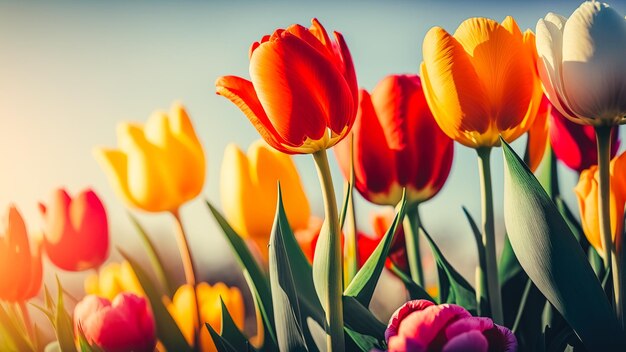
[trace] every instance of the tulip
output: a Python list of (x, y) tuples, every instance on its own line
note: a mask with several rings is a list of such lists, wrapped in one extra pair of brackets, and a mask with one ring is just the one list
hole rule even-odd
[(385, 335), (390, 352), (401, 351), (501, 351), (517, 351), (517, 341), (515, 336), (508, 328), (494, 324), (491, 319), (483, 317), (474, 317), (462, 307), (454, 304), (444, 304), (438, 305), (426, 300), (414, 300), (406, 303), (393, 314), (389, 322)]
[(529, 168), (534, 173), (541, 163), (548, 145), (549, 124), (548, 115), (550, 115), (553, 109), (546, 96), (544, 94), (534, 122), (528, 132), (527, 151), (526, 150), (525, 160)]
[(271, 35), (264, 36), (260, 42), (253, 43), (250, 49), (250, 81), (237, 76), (226, 76), (218, 78), (216, 82), (217, 93), (229, 99), (244, 113), (266, 142), (275, 149), (290, 154), (307, 154), (332, 147), (349, 133), (355, 118), (357, 103), (357, 88), (356, 77), (350, 53), (341, 34), (334, 32), (336, 41), (332, 41), (317, 19), (313, 19), (310, 29), (297, 24), (284, 29), (278, 29)]
[(149, 352), (154, 351), (156, 344), (156, 331), (154, 318), (146, 299), (130, 293), (123, 293), (116, 296), (113, 301), (90, 294), (77, 304), (74, 310), (74, 329), (77, 337), (82, 329), (82, 332), (89, 343), (109, 352), (122, 352), (126, 351)]
[(4, 231), (0, 237), (0, 300), (22, 303), (27, 300), (37, 295), (42, 283), (42, 266), (39, 242), (32, 251), (28, 238), (25, 224), (19, 212), (14, 206), (10, 206), (6, 215)]
[(126, 260), (120, 263), (110, 263), (100, 269), (98, 273), (88, 276), (85, 280), (84, 285), (85, 293), (99, 296), (107, 299), (112, 300), (119, 294), (125, 292), (131, 293), (143, 297), (145, 294), (132, 267)]
[[(222, 312), (220, 299), (222, 300), (232, 318), (239, 329), (243, 330), (245, 316), (243, 298), (239, 289), (235, 287), (228, 287), (224, 284), (220, 282), (212, 286), (203, 282), (196, 285), (196, 293), (200, 308), (200, 314), (202, 323), (200, 326), (200, 351), (218, 351), (208, 331), (204, 326), (206, 322), (219, 333), (221, 333), (221, 320)], [(195, 320), (196, 308), (192, 286), (188, 285), (182, 285), (176, 292), (173, 297), (171, 302), (166, 302), (167, 308), (177, 324), (189, 344), (193, 345), (197, 331), (194, 325)]]
[(552, 104), (566, 117), (579, 124), (600, 126), (605, 125), (615, 125), (623, 122), (626, 111), (626, 67), (624, 61), (626, 54), (626, 23), (624, 17), (604, 3), (587, 1), (581, 4), (568, 19), (556, 14), (550, 13), (538, 21), (536, 29), (537, 37), (537, 53), (540, 58), (538, 68), (545, 91)]
[(164, 112), (158, 111), (153, 114), (144, 126), (137, 124), (123, 123), (118, 126), (118, 141), (119, 149), (109, 149), (99, 148), (95, 150), (95, 155), (108, 176), (110, 182), (118, 195), (130, 206), (150, 212), (175, 211), (184, 203), (196, 197), (202, 189), (205, 177), (205, 159), (204, 152), (185, 109), (180, 103), (173, 103), (169, 116)]
[[(382, 80), (370, 94), (364, 90), (360, 90), (358, 111), (353, 130), (353, 151), (355, 186), (366, 199), (376, 204), (387, 205), (395, 205), (401, 200), (403, 187), (407, 189), (407, 204), (415, 204), (428, 200), (441, 189), (447, 178), (452, 164), (453, 152), (453, 141), (443, 133), (435, 121), (426, 102), (419, 77), (415, 75), (391, 75)], [(348, 137), (336, 146), (335, 150), (341, 169), (347, 178), (350, 173), (350, 154), (351, 142)]]
[(270, 147), (262, 140), (258, 140), (249, 147), (247, 155), (234, 144), (228, 145), (225, 151), (221, 169), (221, 202), (225, 216), (233, 228), (244, 238), (252, 240), (261, 252), (264, 259), (267, 260), (269, 239), (274, 219), (277, 200), (277, 185), (280, 181), (283, 197), (283, 202), (290, 226), (295, 230), (306, 228), (310, 217), (310, 210), (308, 201), (295, 165), (290, 156), (277, 151)]
[(89, 189), (82, 191), (73, 200), (64, 189), (58, 189), (54, 191), (48, 206), (39, 204), (44, 222), (44, 248), (52, 263), (63, 270), (74, 271), (80, 271), (97, 268), (108, 258), (109, 248), (109, 236), (107, 216), (105, 209), (101, 201), (95, 193)]
[(527, 30), (523, 35), (516, 23), (511, 17), (507, 17), (501, 24), (487, 18), (472, 18), (463, 22), (452, 36), (440, 27), (433, 27), (426, 35), (423, 45), (423, 62), (421, 66), (421, 75), (425, 97), (437, 123), (448, 136), (458, 142), (472, 148), (499, 146), (499, 135), (509, 142), (516, 139), (528, 130), (532, 124), (540, 104), (542, 91), (535, 67), (536, 59), (533, 33)]
[[(578, 200), (582, 228), (588, 240), (601, 256), (605, 256), (604, 245), (600, 232), (598, 191), (599, 175), (598, 166), (592, 165), (589, 169), (583, 170), (575, 190)], [(613, 240), (619, 235), (621, 236), (623, 229), (623, 217), (626, 199), (626, 182), (623, 178), (624, 173), (626, 173), (626, 152), (617, 157), (612, 160), (610, 166), (610, 178), (611, 186), (610, 203), (611, 235)]]
[[(596, 148), (596, 137), (594, 127), (589, 125), (580, 125), (569, 120), (565, 117), (556, 109), (551, 109), (550, 122), (550, 142), (555, 155), (558, 159), (571, 169), (580, 173), (584, 170), (598, 164), (598, 156)], [(611, 134), (611, 159), (616, 155), (620, 145), (619, 136), (619, 131), (617, 127), (613, 127)]]

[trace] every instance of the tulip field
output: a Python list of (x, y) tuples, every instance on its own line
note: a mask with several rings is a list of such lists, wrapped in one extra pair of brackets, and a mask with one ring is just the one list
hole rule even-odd
[[(42, 221), (39, 233), (22, 206), (9, 199), (0, 231), (0, 351), (190, 351), (388, 351), (392, 352), (427, 351), (626, 351), (626, 258), (624, 253), (626, 193), (626, 152), (620, 153), (620, 125), (626, 123), (626, 24), (624, 14), (609, 4), (586, 0), (566, 14), (537, 13), (535, 28), (521, 28), (512, 12), (501, 20), (467, 16), (453, 27), (430, 26), (423, 37), (410, 39), (419, 44), (421, 58), (409, 72), (388, 72), (370, 87), (361, 83), (363, 53), (358, 33), (343, 32), (340, 21), (328, 25), (321, 16), (299, 25), (289, 18), (282, 27), (249, 37), (249, 52), (235, 51), (248, 63), (225, 62), (219, 76), (201, 79), (218, 100), (254, 129), (256, 140), (246, 147), (231, 142), (223, 149), (218, 181), (209, 176), (210, 153), (219, 142), (202, 139), (198, 119), (183, 99), (140, 119), (118, 121), (114, 143), (93, 146), (91, 157), (118, 203), (111, 202), (86, 179), (82, 190), (58, 186), (43, 201), (29, 199)], [(197, 202), (216, 231), (203, 231), (223, 242), (241, 283), (208, 274), (206, 253), (190, 234), (208, 225), (190, 218), (182, 206)], [(428, 205), (445, 191), (455, 167), (464, 175), (478, 174), (476, 183), (469, 176), (456, 196), (470, 203), (472, 196), (480, 208), (445, 206), (445, 213), (434, 217)], [(461, 211), (466, 233), (442, 238), (433, 223)], [(114, 208), (122, 208), (141, 250), (125, 243), (112, 215)], [(159, 47), (159, 54), (132, 67), (136, 72), (179, 55), (198, 55)], [(477, 264), (464, 268), (449, 249), (459, 245), (454, 236), (470, 238), (471, 248), (462, 251)], [(306, 185), (300, 161), (314, 165), (315, 197)], [(166, 215), (168, 228), (145, 226), (145, 218)], [(219, 199), (202, 194), (208, 183), (219, 183)], [(215, 131), (226, 135), (228, 118), (216, 117)], [(366, 203), (379, 210), (367, 218), (359, 204)], [(563, 169), (575, 180), (575, 188), (563, 185)], [(387, 316), (375, 307), (398, 303)], [(134, 93), (114, 85), (130, 100)], [(79, 278), (82, 286), (77, 290), (70, 278)], [(159, 84), (176, 86), (179, 82), (165, 80)], [(503, 179), (502, 193), (495, 186)], [(73, 165), (79, 175), (83, 165)]]

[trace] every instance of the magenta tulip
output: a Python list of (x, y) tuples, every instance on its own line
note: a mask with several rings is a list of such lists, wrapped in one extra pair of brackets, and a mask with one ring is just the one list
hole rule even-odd
[(403, 351), (443, 351), (447, 352), (458, 351), (470, 352), (475, 351), (517, 351), (517, 341), (513, 333), (507, 328), (494, 324), (490, 318), (480, 317), (473, 317), (467, 310), (460, 306), (452, 304), (444, 304), (438, 305), (426, 300), (414, 300), (406, 303), (393, 314), (385, 334), (389, 350), (398, 352)]

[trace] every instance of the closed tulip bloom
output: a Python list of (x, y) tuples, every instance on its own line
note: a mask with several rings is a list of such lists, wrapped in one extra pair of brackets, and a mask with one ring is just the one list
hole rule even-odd
[(473, 351), (480, 352), (495, 351), (502, 352), (517, 351), (517, 341), (515, 335), (505, 327), (494, 324), (490, 318), (482, 317), (474, 317), (462, 307), (454, 304), (444, 304), (438, 305), (426, 300), (414, 300), (406, 303), (393, 314), (389, 322), (385, 335), (390, 352), (419, 351), (442, 351), (446, 352), (459, 351)]
[[(597, 166), (593, 165), (589, 169), (583, 170), (580, 176), (579, 181), (575, 189), (578, 200), (582, 227), (585, 234), (588, 240), (601, 256), (604, 256), (604, 248), (601, 241), (598, 189), (599, 172)], [(610, 181), (611, 185), (610, 202), (610, 214), (612, 239), (614, 240), (617, 234), (621, 234), (623, 230), (623, 220), (626, 198), (626, 182), (623, 177), (626, 172), (626, 153), (624, 153), (611, 161), (610, 166)]]
[(40, 203), (39, 207), (44, 221), (44, 249), (52, 263), (63, 270), (74, 271), (80, 271), (97, 268), (107, 259), (109, 251), (109, 235), (107, 215), (104, 207), (100, 199), (92, 190), (88, 189), (80, 192), (73, 200), (65, 189), (56, 189), (47, 205)]
[(626, 23), (624, 17), (604, 3), (587, 1), (581, 4), (568, 19), (551, 12), (538, 21), (536, 29), (537, 37), (537, 50), (540, 60), (538, 67), (545, 91), (551, 102), (565, 116), (576, 123), (591, 125), (614, 125), (623, 122), (626, 111), (626, 64), (624, 60), (626, 53)]
[(0, 235), (0, 279), (0, 300), (11, 302), (23, 302), (37, 295), (42, 283), (42, 266), (39, 243), (37, 242), (34, 249), (31, 248), (25, 224), (19, 212), (14, 206), (10, 206), (5, 219), (5, 226), (4, 230)]
[[(352, 130), (353, 136), (353, 147), (355, 186), (364, 197), (375, 204), (394, 205), (401, 200), (403, 187), (407, 189), (407, 202), (412, 205), (432, 198), (443, 186), (448, 176), (452, 164), (453, 154), (453, 141), (443, 133), (435, 121), (425, 99), (420, 78), (415, 75), (391, 75), (382, 80), (370, 94), (362, 89), (359, 94), (359, 106), (356, 120)], [(335, 150), (341, 169), (347, 178), (350, 173), (350, 138), (346, 138), (336, 146)]]
[(110, 182), (118, 195), (130, 206), (150, 212), (175, 211), (184, 203), (194, 198), (201, 192), (205, 177), (205, 159), (204, 152), (185, 109), (180, 103), (174, 103), (169, 115), (159, 110), (150, 117), (145, 125), (130, 123), (120, 123), (117, 132), (119, 149), (109, 149), (99, 148), (95, 150), (96, 157), (107, 174)]
[(138, 296), (146, 296), (132, 267), (126, 260), (120, 263), (110, 263), (101, 268), (97, 274), (92, 274), (85, 279), (84, 285), (85, 293), (95, 295), (112, 300), (119, 294), (125, 292), (132, 293)]
[(271, 35), (264, 36), (260, 42), (253, 43), (250, 49), (250, 80), (234, 76), (219, 77), (216, 82), (217, 93), (231, 100), (247, 117), (265, 141), (274, 148), (285, 153), (294, 154), (306, 154), (329, 148), (337, 143), (347, 135), (354, 121), (357, 104), (357, 83), (351, 56), (342, 35), (336, 31), (333, 42), (317, 19), (313, 19), (310, 29), (297, 24), (284, 29), (278, 29)]
[(466, 146), (473, 148), (498, 146), (500, 134), (508, 143), (514, 140), (530, 129), (540, 104), (542, 92), (540, 83), (536, 70), (536, 54), (534, 46), (534, 35), (529, 31), (522, 33), (513, 18), (507, 17), (501, 24), (490, 19), (482, 18), (472, 18), (463, 22), (453, 35), (438, 27), (434, 27), (426, 34), (423, 45), (423, 62), (421, 66), (421, 76), (426, 99), (437, 122), (441, 128), (449, 137)]
[(93, 295), (88, 295), (75, 306), (74, 313), (74, 327), (77, 337), (81, 328), (89, 344), (96, 345), (106, 352), (124, 352), (128, 351), (145, 352), (153, 352), (156, 345), (156, 331), (154, 318), (146, 299), (130, 293), (121, 293), (113, 301)]
[[(235, 287), (228, 287), (224, 284), (219, 282), (212, 286), (204, 282), (200, 282), (196, 287), (197, 298), (200, 306), (201, 325), (200, 340), (200, 351), (207, 352), (213, 352), (217, 350), (208, 330), (204, 327), (206, 322), (219, 333), (221, 333), (221, 322), (222, 312), (220, 298), (224, 301), (225, 306), (239, 329), (243, 330), (245, 315), (243, 299), (242, 295), (239, 289)], [(167, 308), (177, 324), (189, 344), (193, 345), (195, 338), (194, 317), (196, 313), (195, 299), (193, 295), (193, 288), (188, 285), (182, 285), (176, 292), (173, 297), (171, 302), (166, 302)]]
[[(580, 173), (584, 170), (598, 164), (597, 144), (595, 131), (593, 126), (589, 125), (580, 125), (569, 120), (560, 113), (556, 108), (551, 109), (550, 124), (550, 142), (555, 155), (562, 162), (571, 169)], [(620, 145), (618, 127), (613, 127), (611, 134), (611, 158), (615, 157)]]
[(221, 203), (226, 218), (236, 231), (241, 236), (256, 243), (264, 258), (267, 259), (268, 245), (276, 209), (278, 181), (280, 183), (283, 196), (283, 202), (289, 223), (294, 230), (306, 228), (310, 217), (310, 210), (308, 201), (295, 165), (290, 156), (282, 153), (270, 147), (262, 140), (258, 140), (249, 147), (247, 154), (233, 144), (227, 145), (222, 163), (220, 181)]

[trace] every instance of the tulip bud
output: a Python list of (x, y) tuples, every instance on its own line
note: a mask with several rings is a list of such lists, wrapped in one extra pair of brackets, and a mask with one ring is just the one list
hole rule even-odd
[(350, 149), (353, 145), (353, 152), (355, 187), (366, 199), (376, 204), (387, 205), (395, 205), (401, 200), (403, 187), (407, 189), (407, 203), (416, 204), (427, 200), (437, 194), (446, 181), (452, 164), (453, 152), (453, 141), (443, 133), (435, 121), (425, 99), (420, 78), (415, 75), (391, 75), (382, 80), (373, 91), (371, 95), (365, 90), (360, 91), (358, 112), (352, 131), (353, 140), (346, 138), (336, 146), (335, 151), (340, 167), (346, 178), (350, 176)]
[(97, 159), (106, 173), (117, 194), (130, 206), (150, 212), (175, 211), (184, 203), (194, 198), (201, 192), (205, 177), (205, 156), (192, 124), (183, 106), (178, 103), (173, 103), (170, 114), (158, 111), (153, 114), (144, 126), (137, 124), (123, 123), (118, 126), (118, 141), (119, 149), (96, 148), (94, 152)]
[(81, 330), (89, 343), (109, 352), (123, 352), (127, 351), (152, 352), (156, 345), (156, 332), (154, 318), (146, 299), (129, 293), (121, 293), (113, 301), (90, 294), (77, 304), (74, 310), (74, 327), (77, 337)]
[(112, 300), (120, 293), (127, 292), (143, 297), (145, 294), (132, 267), (126, 260), (121, 263), (110, 263), (100, 269), (98, 273), (91, 274), (85, 279), (84, 283), (85, 293), (95, 295)]
[(587, 1), (581, 4), (568, 19), (559, 15), (550, 13), (538, 21), (536, 29), (537, 35), (536, 43), (539, 60), (538, 68), (546, 94), (552, 103), (565, 117), (579, 124), (592, 125), (616, 125), (624, 121), (626, 113), (626, 75), (624, 59), (626, 55), (626, 22), (624, 17), (604, 3)]
[(41, 286), (42, 280), (42, 266), (39, 243), (37, 242), (35, 247), (32, 251), (28, 238), (25, 224), (19, 212), (14, 206), (10, 206), (6, 215), (4, 231), (0, 235), (0, 300), (12, 302), (19, 302), (27, 300), (35, 296), (38, 292)]
[(357, 103), (357, 83), (351, 56), (341, 33), (335, 32), (335, 41), (331, 40), (326, 31), (317, 19), (313, 19), (310, 29), (296, 24), (284, 29), (278, 29), (270, 36), (264, 36), (260, 42), (253, 43), (250, 49), (250, 71), (251, 81), (235, 76), (219, 77), (216, 82), (217, 93), (231, 100), (247, 117), (265, 141), (276, 150), (291, 154), (306, 154), (329, 148), (347, 136), (354, 121)]
[(61, 269), (71, 271), (80, 271), (98, 268), (107, 258), (109, 251), (109, 237), (107, 216), (104, 206), (96, 194), (90, 189), (84, 190), (72, 199), (64, 189), (56, 189), (47, 207), (40, 203), (40, 209), (44, 222), (44, 248), (51, 262)]
[(385, 333), (389, 352), (412, 351), (499, 351), (510, 352), (517, 351), (517, 341), (515, 336), (508, 328), (494, 324), (490, 318), (482, 317), (473, 317), (467, 310), (460, 306), (452, 304), (444, 304), (438, 305), (426, 300), (414, 300), (406, 303), (392, 315)]

